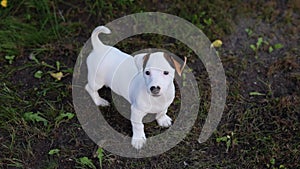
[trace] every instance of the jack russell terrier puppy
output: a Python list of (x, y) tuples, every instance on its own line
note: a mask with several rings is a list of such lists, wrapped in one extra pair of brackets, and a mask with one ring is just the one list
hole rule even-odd
[(93, 32), (91, 36), (91, 40), (93, 48), (87, 59), (88, 77), (88, 83), (85, 88), (97, 106), (109, 106), (108, 102), (99, 96), (98, 92), (104, 85), (111, 88), (111, 90), (125, 98), (131, 105), (131, 121), (133, 134), (131, 143), (134, 148), (141, 149), (147, 140), (144, 131), (144, 126), (142, 122), (143, 117), (148, 113), (156, 113), (156, 119), (158, 124), (163, 127), (170, 127), (172, 120), (166, 113), (175, 96), (175, 89), (173, 81), (175, 73), (175, 70), (180, 77), (186, 63), (186, 58), (182, 65), (173, 58), (164, 52), (146, 53), (138, 54), (133, 57), (111, 46), (105, 45), (100, 41), (98, 35), (101, 33), (110, 34), (111, 32), (106, 26), (98, 26)]

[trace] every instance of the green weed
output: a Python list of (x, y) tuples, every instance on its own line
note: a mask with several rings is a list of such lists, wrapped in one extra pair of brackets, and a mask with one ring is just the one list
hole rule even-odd
[(68, 25), (60, 23), (65, 22), (64, 18), (60, 16), (56, 6), (57, 5), (55, 1), (45, 0), (38, 1), (32, 0), (23, 0), (21, 1), (9, 1), (9, 6), (4, 10), (0, 9), (0, 28), (1, 26), (0, 35), (0, 53), (8, 56), (17, 55), (21, 52), (20, 51), (31, 49), (43, 48), (42, 45), (48, 43), (52, 41), (61, 39), (62, 35), (67, 35), (71, 31), (73, 31), (72, 24)]
[[(277, 43), (273, 45), (271, 44), (266, 40), (262, 37), (258, 37), (256, 43), (254, 44), (250, 44), (250, 48), (255, 52), (255, 58), (258, 59), (258, 53), (260, 49), (261, 49), (263, 45), (266, 45), (268, 48), (268, 52), (271, 53), (275, 50), (278, 50), (284, 47), (283, 46), (281, 43)], [(248, 28), (246, 28), (245, 31), (249, 37), (253, 37), (254, 35), (254, 33), (252, 29)]]
[(266, 94), (258, 92), (250, 92), (249, 95), (252, 96), (265, 96)]
[(23, 165), (21, 160), (14, 158), (10, 159), (5, 159), (7, 163), (8, 168), (9, 167), (24, 168), (24, 165)]
[(280, 43), (275, 44), (274, 46), (270, 45), (268, 49), (269, 53), (271, 53), (275, 50), (277, 50), (283, 48), (283, 45)]
[(230, 135), (228, 135), (216, 138), (216, 142), (218, 143), (223, 142), (226, 144), (226, 152), (227, 154), (231, 146), (237, 144), (237, 140), (238, 139), (234, 138), (234, 134), (232, 131)]
[(284, 47), (283, 46), (281, 43), (276, 43), (275, 45), (271, 45), (267, 40), (265, 40), (261, 37), (260, 36), (257, 40), (256, 44), (251, 44), (250, 47), (255, 53), (255, 58), (258, 59), (258, 53), (262, 47), (263, 45), (267, 45), (265, 46), (268, 47), (268, 52), (271, 53), (275, 50), (278, 50)]
[(76, 159), (76, 164), (77, 162), (80, 166), (75, 167), (77, 168), (84, 168), (88, 167), (86, 168), (96, 169), (96, 167), (93, 163), (92, 160), (87, 157), (82, 157), (78, 159)]
[(268, 164), (267, 163), (267, 168), (276, 169), (287, 169), (284, 165), (280, 164), (279, 167), (275, 167), (276, 161), (276, 159), (275, 158), (271, 158)]
[(74, 117), (76, 115), (73, 113), (68, 113), (70, 112), (66, 113), (61, 112), (55, 119), (55, 126), (58, 127), (59, 127), (59, 124), (63, 123), (61, 122), (66, 122)]
[(257, 40), (256, 44), (251, 44), (250, 47), (255, 53), (255, 58), (258, 59), (258, 55), (259, 47), (260, 49), (263, 43), (263, 38), (261, 37), (260, 36)]
[(251, 37), (253, 34), (253, 30), (249, 28), (246, 28), (245, 31), (246, 31), (248, 36)]
[(48, 124), (48, 119), (47, 121), (44, 117), (40, 116), (43, 114), (39, 112), (35, 113), (31, 112), (27, 112), (23, 114), (25, 115), (23, 116), (26, 121), (30, 121), (34, 123), (37, 122), (43, 122), (44, 126), (47, 126)]
[(99, 161), (100, 167), (102, 169), (102, 165), (104, 154), (103, 153), (103, 149), (100, 147), (98, 147), (97, 152), (97, 157)]
[(41, 79), (44, 73), (40, 70), (39, 70), (34, 73), (34, 77), (38, 79)]
[(6, 55), (5, 58), (8, 62), (10, 64), (12, 64), (15, 58), (15, 55), (10, 56)]
[(59, 155), (60, 149), (52, 149), (47, 153), (50, 155)]
[[(41, 68), (42, 69), (51, 69), (47, 71), (47, 75), (48, 74), (52, 77), (58, 81), (62, 78), (68, 75), (68, 74), (73, 72), (73, 70), (72, 68), (68, 68), (61, 70), (62, 68), (62, 66), (60, 62), (58, 61), (56, 61), (54, 66), (49, 64), (44, 61), (41, 61), (41, 62), (36, 58), (36, 54), (31, 53), (29, 57), (29, 59), (35, 62), (36, 66)], [(41, 79), (45, 73), (41, 70), (39, 70), (34, 73), (34, 77), (38, 79)]]

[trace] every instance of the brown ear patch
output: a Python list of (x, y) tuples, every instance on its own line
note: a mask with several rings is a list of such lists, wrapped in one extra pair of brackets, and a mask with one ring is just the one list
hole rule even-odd
[(146, 66), (150, 56), (150, 52), (149, 54), (146, 54), (143, 58), (143, 70), (144, 70)]
[(171, 58), (171, 56), (166, 53), (164, 53), (164, 57), (170, 65), (171, 67), (175, 69), (174, 63)]
[(176, 60), (171, 56), (165, 53), (164, 52), (164, 56), (166, 60), (170, 63), (171, 67), (173, 67), (175, 69), (179, 76), (181, 76), (181, 75), (186, 64), (187, 59), (185, 56), (184, 59), (185, 59), (183, 64), (182, 65)]

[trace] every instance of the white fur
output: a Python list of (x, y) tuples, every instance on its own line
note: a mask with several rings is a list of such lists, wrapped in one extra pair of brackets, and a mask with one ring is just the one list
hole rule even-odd
[[(163, 127), (170, 127), (172, 119), (166, 115), (168, 107), (173, 101), (175, 94), (175, 90), (173, 82), (175, 70), (170, 65), (164, 57), (162, 52), (151, 53), (144, 70), (143, 68), (144, 58), (147, 53), (139, 54), (133, 57), (113, 47), (105, 45), (99, 40), (98, 35), (100, 33), (110, 34), (110, 30), (103, 26), (98, 26), (93, 32), (91, 38), (93, 49), (87, 58), (88, 74), (88, 83), (85, 88), (92, 98), (96, 105), (105, 106), (109, 105), (109, 103), (98, 95), (98, 90), (104, 86), (104, 85), (109, 87), (116, 93), (124, 97), (131, 105), (131, 120), (133, 135), (131, 145), (137, 149), (142, 148), (146, 141), (146, 137), (144, 131), (144, 126), (142, 122), (143, 117), (148, 113), (157, 113), (156, 118), (159, 125)], [(150, 91), (152, 86), (159, 86), (160, 90), (154, 94)], [(164, 71), (169, 71), (168, 75), (164, 75)], [(150, 71), (150, 75), (146, 75), (146, 71)]]

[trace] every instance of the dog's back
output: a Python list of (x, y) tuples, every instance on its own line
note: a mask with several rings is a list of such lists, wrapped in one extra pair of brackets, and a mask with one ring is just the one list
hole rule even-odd
[(132, 80), (138, 72), (133, 57), (127, 54), (112, 46), (104, 45), (98, 37), (99, 33), (109, 34), (111, 31), (107, 28), (103, 26), (99, 26), (94, 30), (92, 34), (91, 39), (93, 50), (88, 57), (87, 60), (89, 74), (93, 74), (94, 78), (96, 84), (103, 84), (108, 87), (109, 87), (116, 93), (122, 96), (130, 102), (129, 97), (129, 86)]

